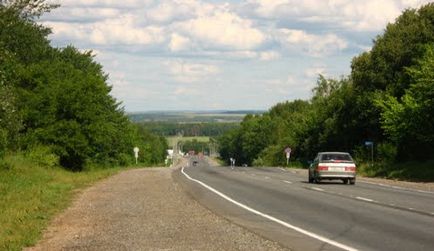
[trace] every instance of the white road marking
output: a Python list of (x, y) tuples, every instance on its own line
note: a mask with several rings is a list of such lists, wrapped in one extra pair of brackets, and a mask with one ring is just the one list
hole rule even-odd
[(222, 193), (201, 181), (193, 178), (184, 172), (184, 166), (181, 170), (185, 177), (186, 177), (190, 180), (195, 182), (199, 184), (228, 201), (250, 212), (267, 219), (277, 223), (283, 226), (301, 233), (313, 238), (329, 244), (336, 247), (346, 250), (351, 251), (358, 251), (357, 249), (335, 241), (319, 235), (308, 231), (296, 226), (290, 224), (286, 222), (269, 215), (256, 210), (245, 205), (237, 201)]
[(283, 168), (279, 168), (280, 170), (285, 171), (285, 169)]
[(362, 197), (355, 197), (356, 199), (369, 202), (374, 202), (374, 200)]
[(293, 182), (285, 180), (282, 181), (289, 184), (293, 184)]
[(319, 188), (315, 187), (311, 187), (312, 190), (321, 191), (322, 192), (326, 190)]
[(265, 179), (270, 179), (270, 177), (266, 176), (265, 175)]

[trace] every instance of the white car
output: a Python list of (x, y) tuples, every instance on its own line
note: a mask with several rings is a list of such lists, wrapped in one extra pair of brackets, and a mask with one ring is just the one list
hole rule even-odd
[(323, 180), (334, 180), (338, 179), (343, 181), (344, 185), (349, 183), (354, 185), (356, 180), (356, 166), (350, 154), (345, 152), (321, 152), (317, 154), (315, 159), (309, 168), (309, 175), (308, 180), (310, 184), (314, 182), (319, 183)]

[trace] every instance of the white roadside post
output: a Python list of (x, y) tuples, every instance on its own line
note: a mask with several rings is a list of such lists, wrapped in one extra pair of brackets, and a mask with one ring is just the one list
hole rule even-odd
[(286, 147), (288, 148), (285, 148), (284, 152), (286, 153), (286, 158), (287, 160), (286, 165), (288, 166), (289, 165), (289, 161), (291, 152), (291, 148), (290, 147)]
[(135, 156), (136, 164), (138, 164), (138, 158), (139, 148), (138, 147), (134, 147), (133, 151), (134, 151)]

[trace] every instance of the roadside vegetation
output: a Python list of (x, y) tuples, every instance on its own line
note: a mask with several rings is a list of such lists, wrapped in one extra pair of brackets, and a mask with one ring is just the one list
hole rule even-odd
[(75, 173), (58, 167), (52, 161), (51, 156), (39, 156), (38, 164), (34, 164), (36, 156), (31, 156), (23, 153), (5, 157), (7, 160), (0, 165), (0, 213), (0, 250), (22, 250), (23, 247), (34, 245), (42, 236), (42, 232), (54, 215), (58, 213), (70, 205), (72, 198), (76, 192), (92, 184), (96, 181), (114, 174), (118, 172), (121, 168), (96, 168)]
[(35, 22), (43, 14), (58, 6), (46, 3), (42, 0), (0, 0), (0, 213), (0, 250), (20, 250), (26, 246), (34, 244), (53, 215), (68, 205), (75, 190), (85, 187), (94, 182), (117, 172), (120, 166), (129, 166), (135, 163), (133, 147), (139, 147), (139, 166), (148, 166), (162, 164), (166, 156), (167, 142), (165, 138), (154, 134), (130, 121), (124, 112), (121, 104), (110, 95), (111, 88), (107, 82), (109, 77), (103, 70), (101, 65), (95, 61), (92, 51), (83, 52), (71, 45), (64, 48), (55, 48), (51, 46), (48, 37), (50, 29)]
[[(238, 163), (244, 163), (256, 165), (285, 166), (286, 160), (283, 151), (286, 147), (292, 147), (292, 159), (306, 166), (308, 161), (313, 159), (318, 151), (348, 151), (355, 157), (363, 173), (370, 176), (380, 176), (403, 179), (434, 180), (434, 88), (434, 4), (430, 3), (418, 9), (408, 9), (392, 23), (387, 25), (385, 32), (374, 39), (372, 49), (353, 58), (351, 75), (336, 79), (319, 76), (311, 100), (297, 100), (278, 104), (262, 115), (249, 115), (245, 117), (239, 128), (230, 131), (220, 138), (220, 152), (223, 159), (236, 158)], [(371, 167), (371, 146), (365, 142), (373, 142), (374, 162)]]
[(231, 123), (223, 122), (193, 122), (195, 123), (187, 122), (139, 122), (138, 125), (154, 133), (159, 135), (170, 136), (174, 136), (181, 135), (189, 137), (204, 136), (213, 137), (221, 135), (230, 130), (235, 128), (239, 126), (239, 122), (229, 122)]

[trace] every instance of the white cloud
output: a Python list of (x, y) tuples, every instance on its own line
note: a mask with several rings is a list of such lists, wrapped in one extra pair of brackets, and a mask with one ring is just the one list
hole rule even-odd
[(202, 48), (209, 49), (247, 50), (255, 49), (261, 45), (265, 40), (266, 36), (258, 29), (254, 28), (250, 20), (244, 19), (235, 14), (228, 11), (217, 10), (212, 15), (200, 16), (194, 19), (179, 23), (178, 26), (185, 34), (189, 34), (191, 37), (200, 42)]
[(155, 7), (146, 11), (145, 14), (148, 21), (158, 23), (170, 23), (176, 20), (183, 20), (191, 18), (195, 16), (195, 12), (194, 9), (197, 8), (197, 4), (195, 7), (194, 4), (196, 2), (182, 1), (174, 1), (162, 2)]
[(296, 92), (299, 87), (299, 83), (294, 77), (290, 75), (285, 79), (273, 79), (266, 81), (265, 82), (265, 91), (269, 93), (275, 93), (281, 96), (288, 96), (292, 93)]
[[(53, 27), (53, 33), (50, 37), (56, 47), (73, 44), (80, 49), (96, 49), (97, 58), (109, 75), (115, 97), (126, 102), (128, 110), (166, 109), (170, 103), (170, 109), (194, 109), (198, 107), (243, 108), (267, 108), (276, 102), (296, 98), (307, 98), (318, 74), (324, 74), (331, 77), (349, 73), (351, 58), (370, 47), (372, 38), (384, 29), (387, 22), (392, 22), (407, 7), (418, 7), (429, 0), (361, 0), (244, 0), (240, 1), (204, 0), (61, 0), (62, 7), (42, 17), (41, 23)], [(195, 95), (195, 99), (186, 99), (183, 95)]]
[(81, 24), (65, 22), (44, 22), (44, 24), (52, 28), (55, 37), (60, 37), (70, 39), (77, 41), (87, 41), (96, 45), (149, 45), (164, 42), (165, 36), (164, 38), (163, 28), (155, 26), (140, 27), (136, 26), (135, 20), (134, 16), (128, 15), (122, 16), (115, 19), (108, 19), (98, 22)]
[(71, 7), (69, 6), (92, 7), (109, 7), (128, 8), (132, 8), (140, 6), (146, 6), (152, 3), (154, 1), (152, 0), (124, 0), (120, 1), (116, 0), (52, 0), (48, 2), (58, 3), (62, 6)]
[(174, 52), (185, 50), (191, 48), (191, 42), (189, 38), (183, 36), (176, 33), (172, 33), (169, 45), (170, 50)]
[(318, 66), (313, 66), (309, 68), (307, 68), (304, 72), (304, 76), (308, 78), (317, 78), (319, 74), (323, 75), (326, 75), (326, 70), (327, 70), (325, 66), (316, 65)]
[(267, 61), (279, 59), (281, 55), (278, 52), (274, 51), (263, 51), (265, 52), (260, 52), (259, 54), (259, 58), (262, 60)]
[(290, 50), (301, 50), (312, 56), (316, 57), (320, 57), (332, 54), (340, 51), (347, 48), (348, 44), (345, 40), (341, 38), (334, 34), (318, 35), (310, 34), (302, 30), (279, 29), (276, 36), (280, 43), (285, 47)]
[(334, 26), (341, 27), (351, 30), (366, 31), (381, 31), (388, 22), (393, 22), (397, 16), (399, 16), (402, 10), (411, 7), (418, 7), (431, 1), (428, 0), (384, 0), (380, 1), (376, 0), (366, 0), (362, 1), (346, 0), (306, 0), (302, 1), (294, 0), (249, 0), (248, 4), (258, 16), (271, 19), (290, 20), (296, 20), (314, 23), (330, 24)]
[(174, 61), (169, 61), (164, 64), (168, 67), (170, 73), (174, 79), (180, 82), (187, 83), (192, 83), (200, 81), (211, 77), (219, 73), (220, 69), (217, 66), (209, 64), (193, 63), (187, 63), (180, 60)]

